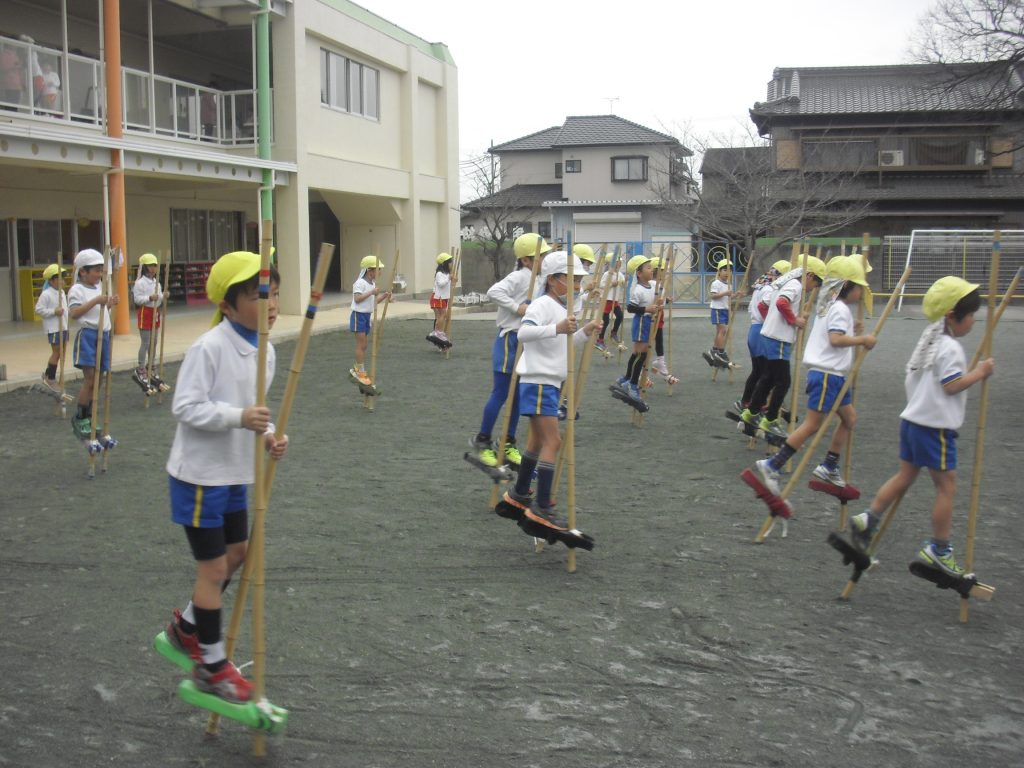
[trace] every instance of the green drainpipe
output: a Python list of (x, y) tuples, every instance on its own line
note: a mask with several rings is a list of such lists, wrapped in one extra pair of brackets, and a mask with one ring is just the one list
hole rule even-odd
[[(258, 156), (261, 160), (272, 160), (271, 141), (273, 120), (271, 99), (270, 66), (270, 0), (260, 0), (260, 12), (257, 16), (256, 25), (257, 134), (258, 140), (257, 146)], [(273, 220), (273, 171), (265, 168), (262, 172), (261, 207), (261, 215), (264, 220)]]

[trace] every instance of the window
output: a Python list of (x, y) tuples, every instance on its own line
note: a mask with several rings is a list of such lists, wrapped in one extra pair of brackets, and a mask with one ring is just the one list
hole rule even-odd
[(555, 162), (555, 179), (559, 179), (563, 178), (563, 167), (561, 162)]
[(551, 221), (540, 221), (537, 225), (537, 232), (542, 238), (549, 239), (551, 238)]
[(352, 60), (321, 48), (321, 101), (328, 106), (375, 120), (379, 119), (379, 70)]
[(614, 157), (611, 159), (612, 167), (612, 181), (646, 181), (648, 177), (648, 159), (645, 155), (635, 157)]
[(244, 236), (244, 214), (240, 211), (217, 211), (186, 209), (170, 209), (171, 245), (175, 262), (212, 262), (222, 254), (243, 249), (245, 245)]
[(565, 173), (581, 173), (581, 160), (565, 160)]

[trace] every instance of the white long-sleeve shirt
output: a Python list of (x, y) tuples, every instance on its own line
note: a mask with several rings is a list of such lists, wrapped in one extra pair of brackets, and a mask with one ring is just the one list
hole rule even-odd
[[(172, 412), (178, 423), (166, 469), (170, 475), (180, 480), (198, 485), (217, 486), (252, 483), (254, 479), (254, 439), (262, 437), (242, 427), (242, 414), (245, 408), (255, 405), (257, 348), (238, 333), (227, 319), (197, 338), (187, 352), (178, 374), (172, 408)], [(266, 384), (268, 391), (272, 383), (276, 357), (273, 346), (268, 344)]]
[(608, 291), (606, 300), (621, 303), (625, 294), (625, 286), (626, 280), (625, 276), (622, 272), (608, 270), (601, 276), (599, 287), (602, 292), (611, 281), (612, 287)]
[[(499, 330), (499, 336), (503, 336), (512, 331), (518, 331), (521, 325), (522, 319), (518, 313), (519, 306), (527, 301), (531, 276), (531, 269), (519, 268), (511, 273), (488, 289), (487, 296), (498, 305), (496, 323)], [(538, 276), (537, 284), (541, 282)]]
[(451, 288), (451, 275), (439, 271), (435, 273), (433, 295), (436, 299), (445, 300), (450, 298)]
[[(568, 366), (567, 342), (556, 330), (557, 324), (567, 317), (567, 309), (562, 303), (546, 294), (531, 303), (524, 316), (518, 334), (518, 338), (523, 350), (516, 369), (520, 382), (525, 383), (560, 386), (567, 376)], [(579, 347), (586, 339), (585, 331), (581, 328), (574, 334), (574, 344)]]
[[(159, 307), (162, 301), (163, 295), (160, 284), (157, 279), (142, 275), (135, 281), (132, 292), (133, 302), (136, 307), (143, 307), (154, 308)], [(158, 298), (154, 301), (150, 301), (149, 297), (156, 294)]]
[[(45, 333), (49, 334), (68, 329), (68, 307), (67, 298), (63, 290), (47, 284), (42, 291), (35, 306), (35, 313), (43, 318), (43, 329)], [(56, 315), (55, 310), (60, 307), (64, 310), (62, 315)]]

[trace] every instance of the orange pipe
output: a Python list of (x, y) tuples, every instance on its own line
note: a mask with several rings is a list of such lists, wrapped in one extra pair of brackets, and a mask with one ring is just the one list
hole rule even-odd
[[(104, 30), (106, 111), (107, 136), (118, 139), (123, 138), (122, 112), (120, 16), (119, 0), (103, 0)], [(125, 268), (128, 264), (126, 225), (126, 210), (124, 180), (120, 150), (111, 150), (111, 167), (117, 170), (110, 174), (108, 189), (109, 198), (108, 202), (110, 237), (110, 247), (120, 248), (125, 257)], [(130, 334), (127, 268), (116, 270), (116, 283), (115, 290), (120, 299), (115, 311), (113, 330), (116, 335)]]

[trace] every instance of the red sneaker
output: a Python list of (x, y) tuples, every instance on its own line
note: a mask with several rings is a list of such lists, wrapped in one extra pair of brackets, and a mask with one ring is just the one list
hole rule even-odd
[(251, 700), (253, 693), (252, 684), (242, 676), (238, 669), (228, 660), (218, 671), (210, 671), (204, 664), (196, 664), (193, 670), (193, 680), (197, 689), (206, 693), (211, 694), (231, 703), (243, 704)]
[(173, 609), (173, 621), (166, 626), (165, 633), (168, 641), (172, 647), (188, 656), (195, 663), (202, 663), (202, 656), (197, 633), (186, 633), (180, 628), (181, 616), (181, 610)]

